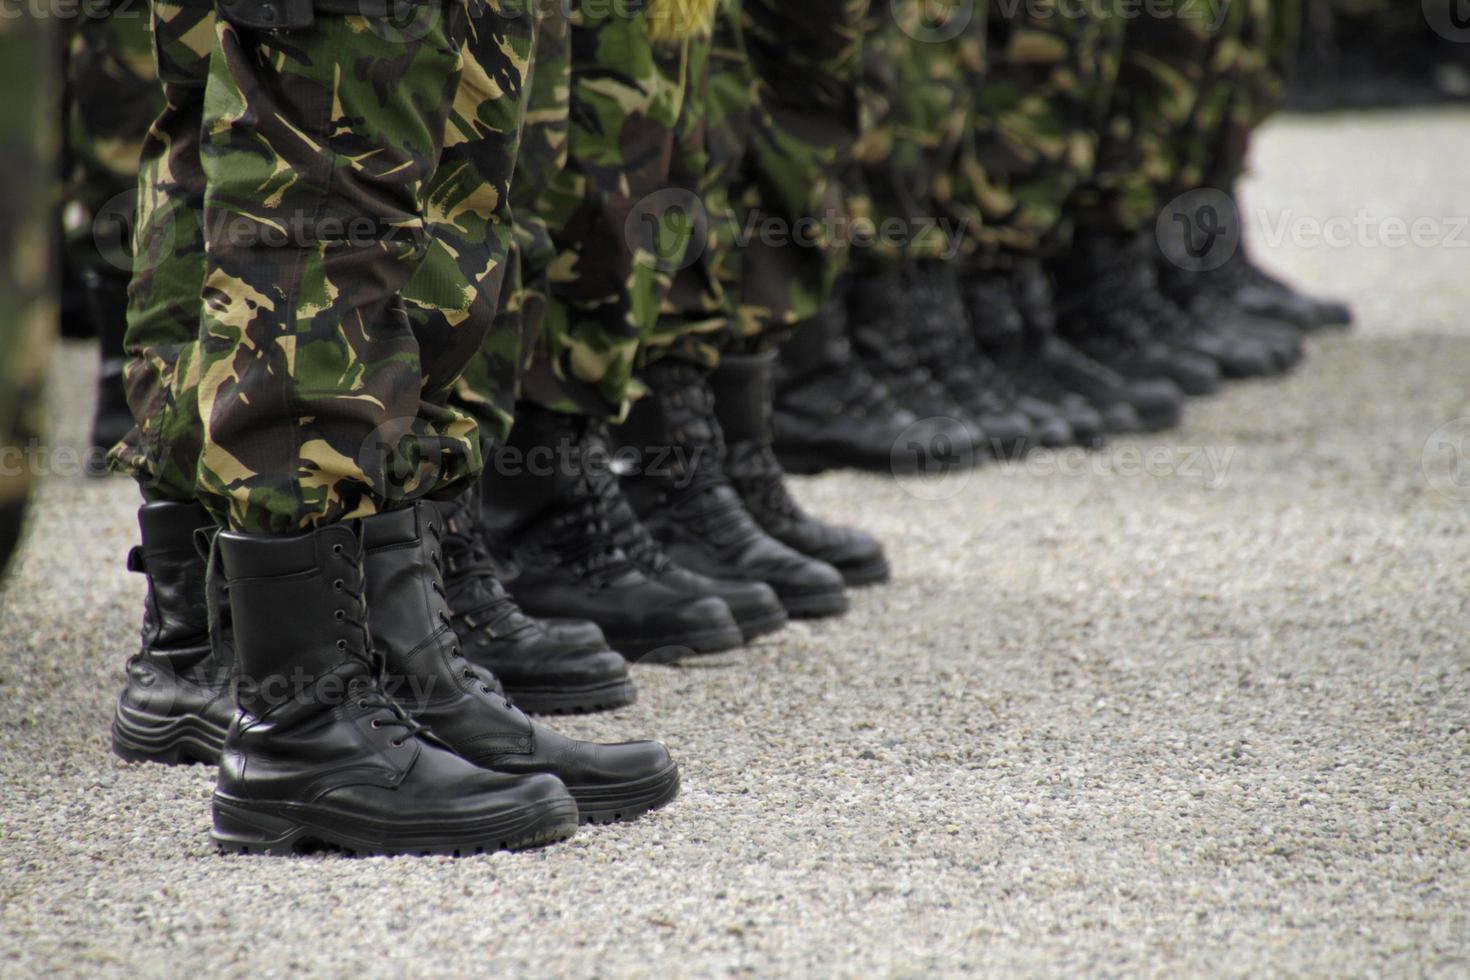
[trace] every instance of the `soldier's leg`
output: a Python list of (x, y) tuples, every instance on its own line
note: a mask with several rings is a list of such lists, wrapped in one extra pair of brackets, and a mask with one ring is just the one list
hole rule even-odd
[[(442, 595), (441, 514), (418, 498), (466, 484), (478, 470), (478, 436), (469, 418), (441, 403), (489, 323), (484, 316), (417, 333), (399, 294), (425, 259), (448, 114), (467, 109), (456, 97), (468, 64), (497, 79), (493, 89), (477, 88), (493, 115), (518, 107), (524, 57), (498, 10), (448, 5), (416, 8), (411, 23), (328, 14), (271, 32), (222, 22), (212, 51), (204, 130), (206, 268), (201, 336), (202, 496), (231, 527), (215, 538), (218, 567), (226, 579), (241, 681), (240, 717), (227, 736), (215, 798), (215, 836), (223, 848), (285, 852), (313, 840), (366, 852), (474, 851), (557, 839), (573, 832), (579, 805), (548, 771), (597, 756), (619, 768), (625, 751), (575, 746), (535, 727), (494, 692), (493, 681), (460, 658)], [(507, 219), (508, 159), (495, 130), (471, 168), (501, 192), (489, 219)], [(660, 746), (625, 750), (659, 768), (677, 790), (677, 773)], [(375, 792), (361, 773), (378, 769), (396, 792)], [(408, 707), (433, 728), (440, 743), (426, 742)], [(385, 673), (408, 683), (389, 692), (378, 679)]]
[(9, 98), (0, 112), (0, 170), (9, 192), (0, 201), (0, 579), (18, 543), (30, 488), (33, 442), (39, 438), (42, 385), (56, 326), (55, 281), (46, 245), (52, 216), (48, 204), (54, 179), (55, 119), (47, 109), (56, 100), (52, 23), (31, 17), (0, 18), (0, 79)]
[(669, 275), (654, 256), (683, 255), (694, 188), (670, 183), (675, 133), (686, 104), (691, 76), (691, 43), (683, 36), (654, 41), (675, 26), (666, 14), (698, 14), (688, 3), (672, 2), (612, 14), (605, 3), (574, 4), (570, 28), (570, 121), (565, 166), (541, 192), (535, 206), (557, 254), (547, 269), (546, 304), (522, 310), (538, 331), (509, 442), (494, 457), (484, 485), (483, 518), (495, 543), (516, 560), (509, 588), (526, 611), (537, 617), (574, 616), (598, 623), (613, 647), (631, 659), (666, 660), (738, 647), (743, 635), (726, 602), (706, 592), (698, 596), (663, 580), (669, 568), (619, 494), (617, 479), (609, 470), (606, 423), (621, 417), (634, 396), (634, 360), (657, 315), (656, 278)]
[[(738, 155), (735, 166), (712, 172), (729, 207), (728, 233), (712, 235), (709, 268), (721, 287), (728, 337), (709, 380), (716, 422), (723, 435), (724, 469), (746, 510), (766, 534), (800, 553), (834, 567), (848, 586), (885, 581), (889, 569), (881, 546), (870, 534), (817, 521), (795, 502), (773, 448), (772, 415), (777, 348), (786, 337), (819, 314), (847, 260), (850, 231), (839, 177), (860, 132), (856, 84), (864, 3), (842, 0), (795, 6), (774, 0), (747, 0), (739, 10), (738, 33), (717, 58), (711, 80), (710, 140), (728, 144)], [(695, 308), (694, 323), (709, 316)]]
[(1081, 443), (1095, 445), (1103, 431), (1130, 432), (1143, 426), (1138, 410), (1146, 410), (1151, 428), (1177, 423), (1181, 398), (1168, 387), (1130, 384), (1056, 336), (1054, 297), (1041, 262), (1067, 247), (1071, 233), (1064, 209), (1071, 193), (1093, 166), (1101, 114), (1107, 109), (1115, 77), (1121, 22), (1095, 9), (1081, 10), (1082, 16), (1064, 16), (1051, 5), (1010, 8), (997, 3), (991, 7), (988, 28), (988, 70), (976, 89), (974, 121), (956, 175), (957, 194), (980, 212), (975, 253), (962, 261), (961, 288), (971, 328), (984, 353), (1024, 399), (1056, 407)]
[[(534, 713), (561, 713), (612, 709), (631, 703), (637, 695), (624, 657), (611, 650), (595, 623), (549, 624), (525, 615), (507, 593), (501, 581), (505, 573), (485, 537), (476, 488), (446, 508), (446, 589), (454, 626), (466, 658), (493, 673), (519, 708)], [(555, 255), (544, 223), (533, 208), (555, 174), (565, 166), (569, 81), (569, 21), (553, 1), (534, 10), (535, 37), (517, 165), (509, 190), (513, 211), (512, 227), (495, 232), (509, 231), (502, 298), (489, 331), (454, 387), (453, 401), (475, 418), (490, 459), (509, 434), (523, 359), (544, 304), (546, 272)], [(412, 317), (459, 318), (477, 313), (463, 306), (464, 292), (450, 288), (437, 302), (424, 287), (433, 284), (420, 272), (404, 294)], [(476, 250), (455, 227), (432, 247), (462, 270)], [(453, 211), (474, 213), (493, 203), (494, 187), (476, 181)], [(451, 146), (470, 147), (475, 125), (486, 125), (482, 107), (480, 120), (451, 120)], [(489, 471), (481, 479), (495, 480)]]
[[(711, 580), (756, 583), (773, 591), (780, 603), (773, 607), (764, 593), (758, 605), (725, 595), (748, 635), (753, 622), (763, 627), (778, 624), (781, 607), (792, 617), (830, 616), (846, 611), (848, 604), (840, 574), (826, 563), (804, 555), (768, 534), (752, 517), (725, 469), (727, 451), (715, 412), (709, 375), (732, 336), (751, 331), (736, 324), (754, 313), (742, 303), (741, 228), (733, 197), (747, 159), (754, 128), (761, 125), (756, 108), (758, 86), (743, 44), (746, 22), (740, 3), (722, 6), (712, 37), (700, 46), (699, 57), (708, 59), (679, 127), (673, 175), (698, 189), (706, 220), (689, 253), (671, 266), (671, 287), (661, 296), (660, 315), (639, 352), (637, 378), (648, 393), (635, 403), (625, 423), (613, 430), (620, 449), (648, 462), (627, 474), (621, 482), (630, 505), (676, 565)], [(651, 462), (660, 451), (672, 455), (668, 466)], [(806, 16), (830, 12), (832, 4), (817, 4)]]
[(92, 436), (94, 457), (88, 471), (101, 474), (105, 454), (132, 429), (123, 378), (127, 296), (131, 265), (129, 234), (133, 230), (139, 161), (142, 144), (162, 102), (150, 50), (148, 9), (145, 3), (121, 1), (88, 9), (69, 24), (65, 117), (66, 184), (63, 217), (66, 234), (64, 257), (85, 297), (85, 310), (102, 352)]

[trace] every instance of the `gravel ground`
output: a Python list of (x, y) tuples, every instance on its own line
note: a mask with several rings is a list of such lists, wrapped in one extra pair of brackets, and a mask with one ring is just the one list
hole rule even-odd
[[(585, 830), (571, 843), (531, 854), (462, 859), (217, 858), (206, 839), (210, 771), (122, 765), (109, 754), (106, 727), (136, 630), (143, 584), (121, 565), (133, 537), (134, 492), (127, 482), (50, 477), (0, 620), (0, 974), (441, 974), (471, 971), (511, 975), (1056, 973), (1460, 975), (1470, 972), (1470, 481), (1434, 434), (1470, 435), (1470, 235), (1451, 219), (1470, 215), (1470, 115), (1441, 112), (1278, 121), (1262, 134), (1247, 205), (1261, 258), (1305, 285), (1353, 299), (1363, 320), (1355, 335), (1314, 340), (1310, 365), (1288, 382), (1244, 385), (1194, 407), (1184, 429), (1087, 458), (1050, 457), (930, 484), (842, 474), (797, 483), (814, 509), (882, 532), (898, 570), (892, 586), (860, 593), (844, 621), (794, 627), (751, 650), (683, 669), (639, 668), (640, 704), (613, 716), (564, 723), (577, 736), (666, 738), (685, 767), (685, 794), (673, 807), (633, 825)], [(1270, 229), (1365, 213), (1369, 220), (1433, 218), (1450, 242), (1410, 247), (1271, 241)], [(90, 350), (74, 346), (58, 359), (58, 442), (76, 446), (85, 426)]]

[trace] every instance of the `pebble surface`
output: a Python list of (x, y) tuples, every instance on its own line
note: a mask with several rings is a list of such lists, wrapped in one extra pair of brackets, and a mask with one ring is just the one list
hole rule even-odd
[[(890, 587), (858, 592), (845, 620), (798, 624), (748, 650), (682, 668), (638, 668), (639, 703), (614, 715), (560, 723), (582, 738), (663, 737), (684, 766), (684, 794), (672, 807), (630, 825), (586, 829), (572, 842), (533, 853), (457, 860), (215, 857), (207, 838), (211, 771), (125, 765), (110, 755), (106, 728), (139, 620), (142, 582), (122, 566), (135, 535), (136, 493), (128, 481), (49, 476), (0, 614), (0, 974), (181, 975), (589, 975), (1359, 974), (1462, 976), (1470, 971), (1470, 461), (1449, 450), (1470, 432), (1470, 233), (1451, 241), (1454, 221), (1470, 214), (1470, 113), (1441, 111), (1276, 120), (1260, 134), (1245, 200), (1256, 255), (1303, 286), (1351, 299), (1361, 320), (1354, 334), (1313, 339), (1308, 365), (1288, 381), (1245, 384), (1193, 406), (1183, 429), (1085, 457), (1051, 457), (920, 484), (846, 473), (792, 482), (812, 510), (880, 532), (897, 572)], [(1359, 215), (1439, 220), (1447, 241), (1417, 248), (1272, 240), (1273, 227)], [(57, 445), (83, 444), (93, 350), (69, 345), (57, 358), (53, 394)]]

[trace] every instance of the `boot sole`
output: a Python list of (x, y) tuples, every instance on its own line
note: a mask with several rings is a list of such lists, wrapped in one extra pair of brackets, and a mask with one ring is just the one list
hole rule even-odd
[(194, 764), (217, 765), (225, 741), (226, 730), (197, 715), (170, 717), (151, 716), (129, 711), (119, 705), (112, 726), (112, 748), (115, 755), (128, 762), (145, 762), (169, 765), (187, 765)]
[(524, 850), (571, 838), (579, 823), (579, 809), (572, 799), (555, 800), (524, 807), (468, 825), (449, 835), (442, 828), (377, 826), (349, 829), (326, 825), (326, 821), (340, 821), (340, 815), (325, 813), (313, 807), (288, 804), (263, 805), (214, 794), (214, 823), (211, 837), (222, 853), (291, 856), (330, 848), (349, 856), (438, 855), (467, 856), (489, 852)]
[(844, 615), (850, 608), (849, 598), (843, 590), (794, 596), (777, 594), (789, 616), (794, 619), (826, 618)]
[(784, 628), (789, 623), (789, 616), (784, 605), (770, 613), (755, 617), (749, 617), (736, 620), (741, 631), (745, 642), (749, 643), (756, 639), (776, 632)]
[(834, 565), (842, 576), (846, 585), (850, 587), (860, 587), (887, 583), (891, 578), (891, 568), (886, 557), (880, 556), (864, 562), (845, 565)]
[(609, 637), (609, 646), (623, 654), (630, 663), (659, 664), (674, 663), (690, 657), (710, 655), (736, 649), (744, 645), (744, 637), (740, 627), (732, 625), (704, 631), (654, 640), (642, 638)]
[(667, 805), (678, 796), (681, 786), (680, 772), (676, 763), (670, 763), (668, 767), (653, 776), (625, 783), (606, 786), (580, 788), (568, 786), (568, 790), (577, 803), (581, 823), (598, 825), (630, 821), (644, 814)]
[(807, 476), (835, 470), (854, 470), (864, 472), (894, 472), (891, 460), (882, 461), (844, 458), (818, 451), (792, 450), (783, 451), (777, 447), (776, 452), (778, 460), (786, 471), (791, 474)]
[(506, 694), (518, 707), (529, 714), (550, 715), (581, 714), (608, 711), (628, 706), (637, 701), (637, 689), (631, 678), (578, 688), (535, 689), (506, 687)]

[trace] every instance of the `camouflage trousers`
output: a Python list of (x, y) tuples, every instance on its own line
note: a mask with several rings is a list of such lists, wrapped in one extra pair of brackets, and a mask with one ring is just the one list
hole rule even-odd
[(66, 21), (63, 93), (62, 211), (67, 259), (75, 265), (120, 277), (129, 275), (127, 234), (131, 231), (141, 148), (150, 125), (160, 111), (162, 101), (151, 55), (148, 8), (144, 0), (118, 0), (108, 5), (86, 4)]
[(987, 53), (987, 4), (961, 0), (874, 0), (864, 26), (862, 64), (863, 135), (846, 181), (853, 218), (867, 234), (858, 240), (853, 262), (873, 269), (892, 265), (902, 260), (950, 258), (973, 249), (980, 218), (973, 192), (979, 186), (960, 187), (959, 177), (975, 178), (964, 162), (972, 136), (976, 94), (983, 90)]
[(17, 542), (32, 479), (31, 446), (40, 436), (42, 386), (55, 328), (55, 308), (48, 238), (51, 218), (50, 197), (58, 136), (54, 113), (50, 109), (57, 97), (51, 21), (25, 16), (0, 18), (0, 85), (9, 97), (0, 109), (0, 174), (4, 177), (6, 193), (0, 196), (0, 577)]
[(1209, 184), (1228, 192), (1244, 165), (1250, 134), (1279, 102), (1282, 65), (1295, 40), (1301, 10), (1293, 0), (1213, 0), (1209, 3), (1178, 0), (1171, 14), (1131, 18), (1126, 22), (1118, 80), (1100, 138), (1096, 169), (1075, 196), (1074, 211), (1079, 221), (1091, 227), (1127, 232), (1141, 230), (1174, 195)]
[(988, 29), (989, 66), (973, 94), (974, 114), (958, 162), (955, 193), (979, 219), (967, 226), (977, 245), (972, 263), (983, 268), (1003, 265), (1014, 255), (1032, 255), (1064, 249), (1069, 239), (1065, 206), (1077, 187), (1093, 173), (1100, 134), (1111, 101), (1123, 38), (1123, 22), (1097, 8), (1039, 0), (1019, 5), (998, 0), (990, 6)]
[[(537, 63), (532, 98), (538, 105), (528, 129), (534, 134), (542, 117), (554, 128), (567, 121), (558, 170), (544, 183), (528, 170), (511, 193), (517, 201), (534, 195), (526, 238), (544, 229), (549, 249), (523, 254), (523, 303), (537, 339), (522, 382), (525, 399), (553, 410), (614, 420), (622, 417), (635, 393), (634, 370), (639, 353), (657, 323), (659, 299), (672, 285), (672, 268), (685, 253), (699, 213), (698, 174), (690, 171), (691, 154), (675, 147), (701, 142), (692, 102), (707, 73), (708, 32), (678, 33), (656, 41), (661, 4), (684, 4), (687, 0), (657, 0), (646, 7), (582, 0), (571, 5), (560, 93), (551, 79), (553, 60)], [(568, 108), (546, 114), (542, 96), (552, 101), (559, 93)], [(544, 143), (541, 135), (527, 135), (531, 147)]]
[[(801, 6), (761, 0), (724, 4), (716, 14), (708, 0), (658, 0), (637, 16), (597, 17), (591, 2), (571, 17), (568, 67), (570, 118), (565, 166), (539, 196), (534, 217), (548, 229), (553, 248), (544, 265), (527, 263), (529, 282), (545, 267), (546, 294), (534, 355), (525, 375), (525, 398), (550, 409), (618, 420), (641, 393), (638, 370), (662, 356), (680, 356), (711, 364), (731, 341), (755, 343), (773, 328), (809, 316), (819, 307), (845, 254), (837, 166), (856, 137), (857, 22), (866, 0), (830, 0)], [(667, 3), (691, 12), (702, 1), (714, 17), (710, 30), (697, 29), (706, 18), (695, 13), (690, 31), (661, 31)], [(766, 221), (780, 225), (779, 240), (748, 232)]]
[[(170, 105), (157, 123), (160, 149), (145, 155), (138, 255), (150, 271), (139, 278), (130, 319), (130, 401), (142, 430), (122, 461), (162, 496), (193, 472), (192, 491), (224, 524), (251, 532), (281, 532), (371, 514), (420, 497), (450, 493), (476, 476), (483, 462), (478, 430), (471, 416), (449, 405), (449, 393), (492, 327), (511, 243), (509, 188), (524, 105), (522, 84), (531, 53), (533, 21), (515, 10), (453, 2), (416, 8), (412, 22), (321, 14), (310, 28), (272, 33), (213, 22), (207, 9), (160, 6), (155, 16), (155, 42)], [(193, 142), (197, 152), (168, 138), (168, 125)]]
[(724, 347), (753, 350), (774, 346), (794, 325), (817, 314), (847, 262), (855, 230), (845, 203), (842, 175), (860, 136), (861, 116), (858, 85), (865, 0), (812, 0), (799, 6), (778, 0), (746, 0), (723, 6), (716, 23), (706, 85), (691, 104), (695, 119), (689, 130), (703, 138), (681, 140), (686, 172), (696, 173), (703, 219), (660, 304), (660, 316), (641, 356), (644, 363), (668, 355), (714, 367)]

